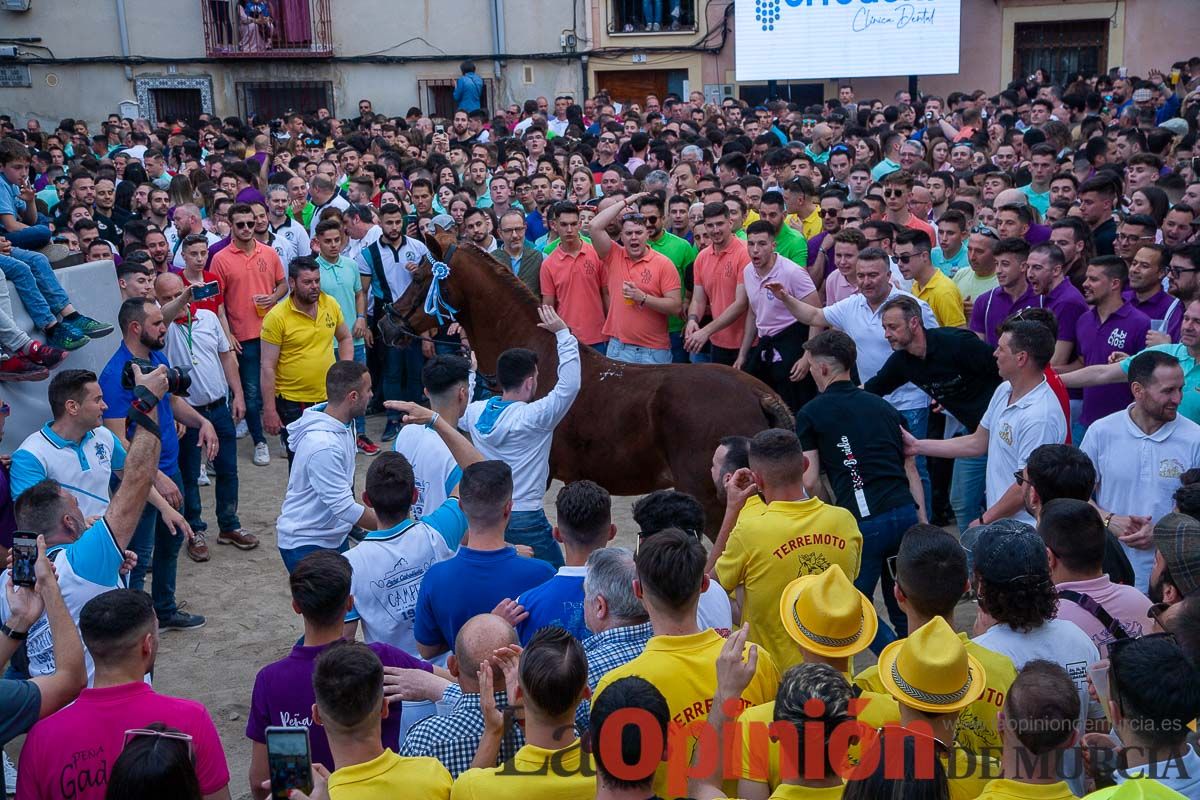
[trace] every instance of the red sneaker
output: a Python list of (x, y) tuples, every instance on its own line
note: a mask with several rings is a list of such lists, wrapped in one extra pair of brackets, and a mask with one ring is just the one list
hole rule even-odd
[(32, 362), (26, 355), (19, 354), (0, 360), (0, 381), (37, 381), (46, 380), (49, 376), (49, 369)]
[(51, 369), (63, 361), (68, 356), (68, 351), (46, 344), (32, 340), (23, 354), (30, 362)]
[(377, 455), (380, 451), (380, 447), (372, 441), (369, 437), (364, 434), (359, 434), (356, 439), (357, 448), (359, 452), (365, 455), (372, 456)]

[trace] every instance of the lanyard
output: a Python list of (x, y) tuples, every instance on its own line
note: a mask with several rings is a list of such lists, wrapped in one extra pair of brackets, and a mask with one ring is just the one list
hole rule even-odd
[(194, 343), (192, 325), (193, 319), (190, 304), (187, 308), (187, 321), (185, 326), (184, 324), (186, 346), (189, 352), (190, 359), (193, 365), (197, 364), (198, 360), (195, 355), (194, 350)]

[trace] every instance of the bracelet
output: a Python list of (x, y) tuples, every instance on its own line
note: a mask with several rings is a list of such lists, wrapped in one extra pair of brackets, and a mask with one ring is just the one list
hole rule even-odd
[(1110, 512), (1106, 517), (1104, 521), (1104, 526), (1106, 530), (1109, 528), (1112, 520), (1115, 515), (1115, 512)]
[(27, 639), (28, 635), (28, 631), (20, 632), (14, 630), (4, 623), (0, 623), (0, 633), (1, 633), (8, 638), (15, 641), (23, 641)]
[(426, 427), (432, 430), (440, 418), (440, 414), (438, 412), (434, 412), (433, 416), (430, 421), (426, 423)]
[(365, 315), (360, 313), (355, 316), (359, 319), (365, 319)]

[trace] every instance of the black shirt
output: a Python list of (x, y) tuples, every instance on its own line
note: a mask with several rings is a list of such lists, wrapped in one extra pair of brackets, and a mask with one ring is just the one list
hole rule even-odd
[(796, 414), (797, 434), (805, 451), (816, 450), (836, 496), (836, 504), (852, 512), (859, 520), (914, 503), (906, 471), (901, 427), (905, 425), (903, 417), (887, 402), (845, 380), (833, 383), (822, 393), (802, 407)]
[(910, 382), (928, 394), (972, 432), (977, 428), (1001, 379), (998, 374), (992, 348), (972, 332), (963, 329), (943, 327), (925, 330), (927, 344), (925, 358), (918, 358), (905, 351), (895, 351), (875, 376), (862, 387), (872, 393), (883, 396)]
[(1114, 243), (1117, 233), (1117, 223), (1111, 218), (1092, 231), (1093, 242), (1096, 255), (1114, 255)]

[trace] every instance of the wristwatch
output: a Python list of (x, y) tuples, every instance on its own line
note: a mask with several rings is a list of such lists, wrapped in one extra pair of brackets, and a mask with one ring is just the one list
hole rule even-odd
[(0, 633), (12, 640), (17, 641), (23, 641), (27, 639), (28, 635), (28, 631), (20, 632), (14, 630), (4, 623), (0, 623)]

